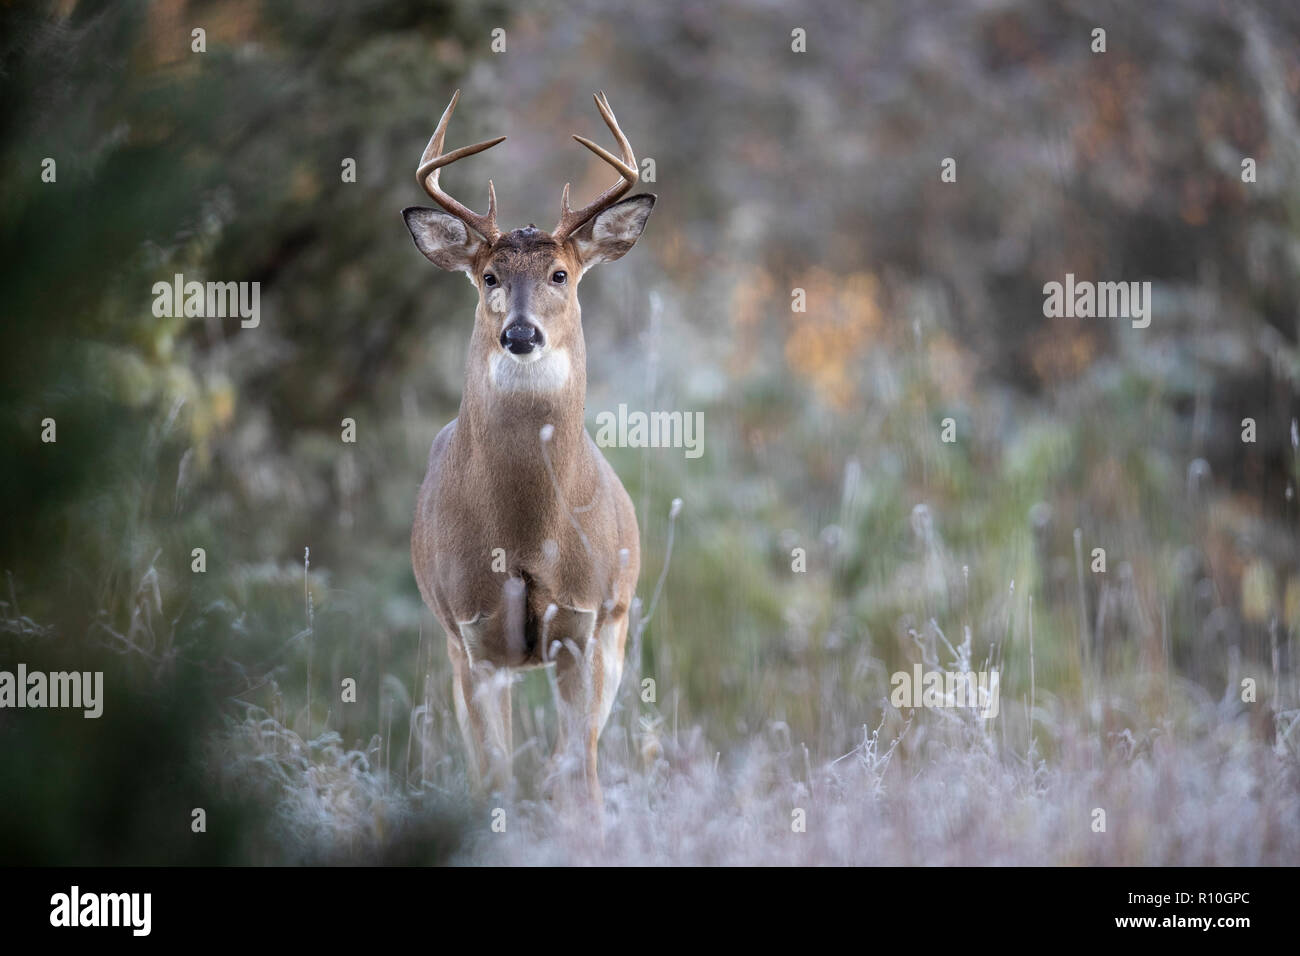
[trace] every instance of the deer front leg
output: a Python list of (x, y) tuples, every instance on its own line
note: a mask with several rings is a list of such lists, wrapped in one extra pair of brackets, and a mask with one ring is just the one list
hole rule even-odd
[(447, 647), (453, 670), (453, 694), (457, 718), (467, 752), (469, 774), (472, 786), (479, 793), (508, 789), (511, 782), (512, 722), (509, 672), (484, 663), (472, 666), (460, 640), (448, 634)]
[(603, 799), (598, 776), (597, 761), (601, 703), (603, 694), (603, 668), (601, 643), (595, 639), (596, 612), (551, 606), (543, 620), (543, 645), (555, 662), (559, 732), (556, 755), (565, 765), (564, 770), (580, 770), (587, 795), (594, 807), (603, 809)]
[(612, 712), (623, 674), (626, 641), (629, 625), (629, 615), (625, 609), (616, 616), (606, 613), (596, 631), (602, 679), (602, 692), (598, 699), (599, 707), (598, 732), (602, 732)]

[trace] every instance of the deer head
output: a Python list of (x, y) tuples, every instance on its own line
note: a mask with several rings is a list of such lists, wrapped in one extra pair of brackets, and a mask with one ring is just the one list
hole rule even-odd
[(586, 361), (576, 288), (585, 272), (595, 264), (620, 259), (640, 237), (656, 198), (648, 193), (619, 201), (638, 181), (637, 160), (603, 93), (595, 95), (596, 106), (619, 144), (621, 159), (581, 135), (572, 137), (619, 171), (619, 180), (586, 206), (574, 211), (569, 204), (570, 184), (563, 189), (560, 220), (550, 234), (531, 225), (502, 234), (496, 223), (496, 194), (490, 180), (487, 214), (479, 215), (446, 193), (438, 181), (442, 167), (496, 145), (506, 138), (499, 137), (444, 153), (443, 146), (448, 123), (459, 98), (458, 89), (445, 110), (417, 168), (417, 180), (442, 210), (411, 206), (402, 212), (416, 246), (432, 263), (448, 271), (464, 271), (479, 292), (471, 354), (487, 355), (487, 380), (502, 388), (557, 389), (571, 382), (571, 369), (583, 369)]

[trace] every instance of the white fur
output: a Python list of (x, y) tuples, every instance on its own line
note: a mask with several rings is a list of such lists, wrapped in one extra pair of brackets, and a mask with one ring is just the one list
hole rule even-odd
[(598, 716), (599, 720), (598, 727), (602, 730), (610, 715), (616, 698), (624, 667), (624, 655), (617, 652), (617, 643), (619, 628), (628, 622), (625, 616), (617, 620), (608, 620), (595, 637), (600, 641), (603, 665), (602, 692)]
[(489, 380), (493, 388), (504, 391), (550, 392), (560, 390), (567, 384), (570, 374), (570, 362), (567, 348), (547, 348), (517, 356), (504, 350), (493, 352), (489, 359)]
[(473, 666), (478, 660), (482, 659), (482, 638), (486, 628), (487, 620), (480, 611), (471, 621), (457, 621), (458, 628), (470, 665)]

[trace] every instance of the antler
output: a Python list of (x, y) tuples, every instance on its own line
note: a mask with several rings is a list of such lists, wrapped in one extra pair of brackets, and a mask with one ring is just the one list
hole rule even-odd
[(570, 184), (566, 184), (563, 191), (561, 220), (553, 231), (553, 237), (561, 243), (574, 231), (596, 215), (613, 204), (636, 184), (639, 178), (637, 162), (630, 143), (619, 127), (613, 112), (604, 93), (600, 92), (594, 96), (597, 107), (610, 130), (614, 134), (622, 153), (621, 160), (589, 139), (574, 134), (573, 139), (586, 147), (612, 166), (620, 173), (620, 181), (605, 191), (592, 203), (576, 211), (569, 209)]
[(457, 104), (460, 94), (459, 88), (453, 95), (437, 126), (435, 131), (424, 152), (417, 170), (417, 180), (431, 198), (446, 210), (479, 233), (490, 243), (495, 242), (501, 233), (496, 224), (496, 199), (493, 184), (489, 179), (489, 206), (486, 216), (477, 214), (443, 191), (439, 184), (439, 175), (441, 168), (460, 159), (488, 149), (505, 140), (504, 136), (457, 149), (443, 156), (442, 151), (448, 122)]

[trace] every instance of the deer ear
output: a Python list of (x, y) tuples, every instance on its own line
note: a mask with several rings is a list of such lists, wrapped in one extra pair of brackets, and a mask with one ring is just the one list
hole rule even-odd
[(416, 246), (426, 258), (444, 270), (472, 273), (475, 258), (484, 242), (475, 234), (471, 233), (461, 219), (441, 211), (424, 207), (410, 207), (403, 209), (402, 214)]
[(585, 269), (598, 263), (614, 261), (626, 254), (633, 246), (643, 231), (657, 197), (652, 194), (640, 194), (616, 203), (590, 220), (574, 233), (572, 237)]

